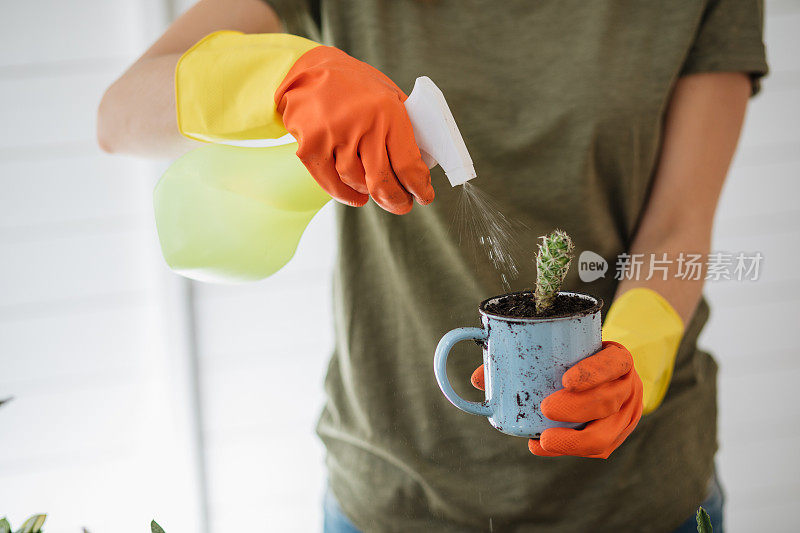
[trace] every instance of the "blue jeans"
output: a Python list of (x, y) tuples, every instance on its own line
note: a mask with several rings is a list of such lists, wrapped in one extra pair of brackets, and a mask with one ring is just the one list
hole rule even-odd
[[(361, 533), (343, 513), (336, 500), (328, 489), (324, 498), (324, 514), (323, 533)], [(700, 504), (707, 512), (711, 519), (714, 533), (724, 533), (723, 519), (724, 494), (716, 474), (711, 481), (710, 494), (707, 499)], [(692, 514), (674, 533), (697, 533), (696, 517)]]
[(344, 514), (335, 498), (328, 488), (325, 493), (323, 504), (323, 533), (361, 533), (349, 520)]

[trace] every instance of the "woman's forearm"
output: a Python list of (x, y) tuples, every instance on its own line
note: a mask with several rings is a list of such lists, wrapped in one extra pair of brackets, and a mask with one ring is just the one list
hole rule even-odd
[(175, 107), (174, 80), (175, 67), (182, 54), (203, 37), (217, 30), (236, 30), (245, 33), (268, 33), (281, 31), (281, 23), (274, 11), (262, 0), (202, 0), (177, 19), (155, 43), (116, 81), (107, 89), (98, 108), (97, 127), (98, 144), (104, 151), (155, 157), (171, 157), (181, 154), (197, 144), (181, 136), (178, 130)]
[[(686, 261), (699, 254), (701, 264), (705, 262), (710, 249), (713, 220), (718, 200), (739, 136), (750, 91), (750, 81), (746, 75), (739, 73), (711, 73), (688, 76), (678, 81), (666, 116), (663, 147), (650, 197), (629, 252), (630, 268), (635, 269), (636, 260), (640, 261), (638, 273), (634, 271), (619, 284), (617, 296), (635, 287), (646, 287), (658, 292), (671, 304), (685, 324), (689, 322), (700, 299), (704, 280), (705, 268), (698, 275), (684, 275), (689, 267)], [(651, 264), (659, 268), (651, 271)]]
[(107, 90), (99, 106), (97, 126), (98, 143), (102, 149), (108, 152), (116, 152), (155, 157), (169, 157), (185, 151), (197, 143), (181, 136), (178, 130), (175, 111), (174, 72), (180, 53), (141, 59)]

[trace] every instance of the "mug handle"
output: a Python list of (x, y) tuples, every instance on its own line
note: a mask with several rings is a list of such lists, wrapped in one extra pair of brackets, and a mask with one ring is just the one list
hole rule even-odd
[(453, 389), (447, 376), (446, 365), (448, 355), (453, 346), (460, 341), (469, 340), (487, 341), (488, 335), (484, 329), (473, 327), (462, 327), (450, 331), (441, 338), (435, 351), (434, 364), (434, 373), (439, 386), (445, 397), (456, 407), (470, 414), (488, 417), (492, 415), (492, 409), (484, 402), (475, 402), (464, 400)]

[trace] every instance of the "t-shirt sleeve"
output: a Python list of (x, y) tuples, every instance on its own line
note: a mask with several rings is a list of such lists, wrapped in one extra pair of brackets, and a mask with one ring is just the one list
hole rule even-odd
[(319, 18), (320, 6), (320, 0), (262, 0), (274, 9), (284, 26), (286, 32), (320, 42), (320, 22)]
[(750, 75), (752, 82), (752, 94), (756, 94), (760, 88), (760, 79), (767, 74), (768, 70), (763, 39), (763, 0), (709, 0), (705, 10), (692, 46), (682, 68), (681, 75), (705, 72), (743, 72)]

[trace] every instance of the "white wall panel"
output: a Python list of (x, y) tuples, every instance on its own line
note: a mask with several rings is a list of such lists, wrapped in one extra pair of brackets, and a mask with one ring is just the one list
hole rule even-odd
[(327, 366), (328, 352), (321, 351), (316, 353), (305, 353), (299, 352), (278, 356), (266, 352), (262, 355), (253, 355), (245, 359), (238, 357), (226, 366), (224, 357), (215, 362), (203, 361), (204, 376), (203, 381), (204, 390), (214, 390), (214, 402), (206, 406), (204, 414), (204, 429), (213, 438), (220, 438), (232, 432), (240, 432), (250, 430), (269, 430), (279, 434), (286, 432), (302, 433), (307, 441), (313, 442), (317, 439), (309, 434), (315, 423), (323, 400), (323, 377)]
[(139, 3), (122, 0), (81, 0), (74, 2), (66, 2), (55, 0), (36, 0), (32, 1), (9, 1), (3, 3), (0, 21), (0, 68), (10, 65), (23, 65), (103, 58), (111, 56), (129, 56), (138, 43), (138, 28), (141, 15)]
[(225, 302), (198, 302), (199, 339), (202, 357), (238, 354), (263, 353), (265, 357), (301, 357), (321, 351), (328, 353), (331, 341), (329, 326), (331, 310), (328, 295), (329, 285), (319, 282), (309, 283), (304, 287), (276, 289), (267, 294), (261, 291), (262, 298), (257, 300), (232, 299)]
[(0, 454), (0, 470), (5, 476), (16, 471), (35, 470), (78, 457), (90, 458), (99, 453), (116, 453), (137, 448), (142, 423), (133, 417), (146, 416), (136, 408), (141, 402), (142, 379), (145, 373), (134, 371), (87, 383), (80, 388), (70, 387), (68, 382), (50, 385), (48, 389), (32, 393), (21, 387), (4, 387), (4, 392), (14, 395), (15, 399), (0, 413), (0, 419), (6, 428), (27, 428), (22, 432), (15, 432), (15, 437), (4, 441)]
[[(797, 495), (800, 491), (800, 463), (792, 458), (800, 441), (796, 435), (789, 437), (767, 433), (759, 440), (743, 440), (733, 433), (720, 450), (719, 462), (727, 495), (726, 508), (727, 519), (726, 530), (737, 532), (766, 531), (786, 532), (797, 531), (793, 517), (796, 510)], [(740, 428), (740, 434), (751, 428)]]
[(149, 214), (149, 205), (152, 193), (143, 165), (131, 159), (94, 154), (83, 154), (72, 157), (49, 157), (44, 153), (34, 160), (0, 160), (0, 188), (3, 192), (3, 208), (0, 212), (0, 236), (9, 234), (22, 228), (52, 224), (62, 225), (69, 222), (94, 221), (98, 219), (128, 217)]
[(787, 333), (797, 328), (798, 320), (798, 300), (763, 304), (742, 300), (738, 306), (714, 305), (714, 299), (711, 299), (712, 309), (709, 322), (700, 341), (701, 346), (708, 347), (720, 360), (723, 366), (727, 357), (748, 356), (757, 358), (759, 353), (770, 351), (783, 351), (797, 346)]
[(0, 292), (3, 296), (0, 314), (13, 315), (13, 305), (39, 304), (61, 300), (77, 301), (114, 293), (139, 291), (147, 289), (151, 284), (147, 270), (148, 257), (141, 252), (149, 239), (145, 229), (128, 222), (121, 230), (105, 233), (72, 235), (53, 240), (47, 239), (24, 241), (0, 242), (0, 255), (5, 258), (0, 264)]
[(237, 435), (221, 444), (213, 441), (209, 443), (210, 484), (214, 487), (214, 496), (210, 502), (212, 530), (221, 532), (243, 530), (294, 532), (303, 533), (321, 530), (321, 507), (324, 478), (320, 474), (323, 469), (323, 455), (321, 446), (309, 439), (307, 432), (275, 431), (276, 423), (270, 433)]
[(142, 364), (141, 355), (147, 348), (147, 341), (141, 333), (147, 329), (147, 315), (156, 312), (147, 303), (143, 295), (136, 297), (125, 296), (109, 305), (91, 305), (73, 308), (67, 313), (46, 310), (38, 316), (6, 317), (0, 321), (0, 336), (3, 354), (0, 358), (0, 395), (11, 390), (34, 391), (83, 383), (88, 385), (96, 381), (138, 373)]
[(2, 110), (3, 118), (3, 127), (0, 132), (0, 153), (13, 152), (16, 147), (47, 147), (52, 144), (74, 143), (95, 144), (96, 135), (95, 130), (97, 107), (106, 88), (120, 73), (120, 69), (105, 68), (100, 71), (58, 75), (45, 75), (28, 78), (16, 78), (0, 77), (0, 102), (4, 103)]
[(792, 450), (796, 450), (800, 444), (800, 436), (768, 435), (755, 435), (760, 438), (745, 440), (733, 440), (723, 448), (722, 461), (729, 461), (737, 467), (730, 471), (727, 480), (731, 497), (746, 496), (754, 496), (773, 487), (790, 487), (798, 485), (800, 477), (800, 462), (791, 460)]
[[(717, 214), (717, 226), (722, 230), (726, 230), (725, 222), (746, 216), (757, 229), (761, 217), (769, 217), (779, 213), (792, 212), (800, 219), (800, 206), (797, 199), (800, 195), (800, 153), (793, 161), (780, 161), (769, 164), (752, 166), (734, 165), (726, 181)], [(762, 228), (768, 230), (774, 229), (767, 222)]]
[(728, 499), (729, 509), (727, 520), (731, 526), (725, 529), (735, 532), (739, 531), (743, 532), (766, 531), (773, 533), (796, 533), (796, 528), (791, 518), (797, 511), (796, 495), (800, 492), (800, 484), (776, 489), (773, 493), (774, 499), (752, 504), (745, 499), (735, 500)]
[[(774, 228), (764, 224), (760, 229), (762, 233), (727, 232), (713, 240), (712, 253), (729, 254), (732, 261), (731, 280), (709, 280), (707, 284), (708, 290), (714, 290), (721, 286), (728, 289), (738, 288), (756, 283), (771, 283), (797, 280), (796, 264), (800, 259), (800, 247), (787, 244), (800, 242), (800, 229), (796, 227)], [(737, 280), (734, 270), (738, 254), (744, 254), (745, 264), (748, 268), (751, 263), (749, 258), (754, 257), (759, 252), (762, 257), (759, 267), (758, 278), (755, 282), (741, 281)], [(759, 219), (755, 217), (746, 219), (750, 230), (758, 230)]]
[(776, 87), (767, 87), (765, 83), (765, 94), (758, 96), (752, 100), (748, 109), (745, 126), (740, 142), (742, 148), (767, 144), (800, 144), (800, 100), (797, 96), (797, 86), (792, 90), (780, 90)]
[[(772, 429), (784, 425), (800, 438), (800, 426), (789, 422), (800, 420), (800, 403), (795, 401), (796, 391), (794, 384), (800, 379), (800, 362), (793, 368), (784, 368), (779, 372), (775, 372), (772, 368), (761, 365), (746, 375), (726, 376), (723, 367), (720, 388), (720, 402), (722, 417), (721, 426), (726, 430), (725, 437), (736, 435), (735, 440), (749, 443), (759, 439), (764, 439), (769, 433), (760, 435), (756, 428), (760, 426)], [(751, 357), (758, 360), (762, 353), (754, 353)], [(773, 472), (769, 476), (781, 474)], [(753, 421), (751, 425), (745, 421)]]
[(797, 29), (800, 25), (800, 7), (796, 0), (788, 0), (775, 15), (771, 15), (770, 5), (766, 5), (765, 32), (765, 39), (767, 46), (767, 55), (771, 71), (778, 73), (788, 71), (800, 71), (800, 57), (797, 53), (798, 46), (797, 39)]

